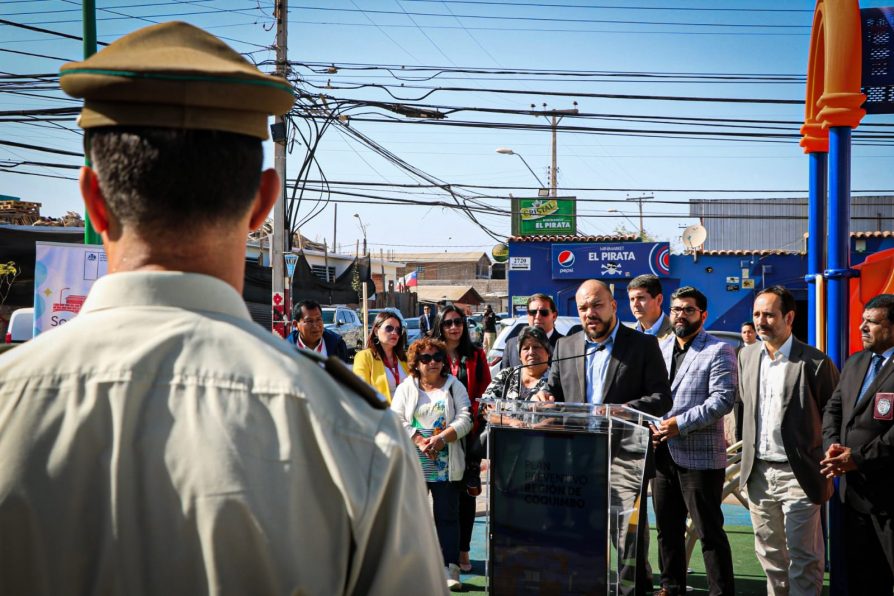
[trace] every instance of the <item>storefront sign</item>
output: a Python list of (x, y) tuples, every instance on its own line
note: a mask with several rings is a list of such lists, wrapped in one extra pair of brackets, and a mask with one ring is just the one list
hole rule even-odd
[(552, 279), (582, 279), (595, 278), (610, 281), (616, 279), (627, 279), (643, 274), (652, 274), (662, 277), (670, 276), (670, 251), (668, 242), (650, 243), (598, 243), (570, 244), (558, 243), (551, 246)]
[(509, 271), (531, 271), (531, 257), (510, 257), (509, 264)]
[(561, 198), (512, 198), (512, 232), (513, 236), (558, 235), (576, 235), (576, 201), (574, 197), (565, 197)]

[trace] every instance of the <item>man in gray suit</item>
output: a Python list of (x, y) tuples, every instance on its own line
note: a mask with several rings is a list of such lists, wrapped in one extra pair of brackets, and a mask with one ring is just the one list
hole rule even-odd
[(659, 341), (663, 340), (673, 335), (673, 329), (670, 319), (662, 312), (663, 296), (663, 289), (659, 278), (653, 274), (644, 274), (636, 277), (629, 282), (627, 287), (630, 309), (637, 321), (636, 329), (644, 333), (655, 336)]
[(821, 429), (823, 409), (835, 389), (839, 374), (831, 360), (820, 351), (797, 340), (791, 333), (795, 313), (795, 300), (781, 285), (759, 291), (754, 304), (753, 318), (762, 342), (744, 347), (739, 353), (739, 392), (744, 405), (743, 426), (743, 445), (740, 486), (747, 490), (755, 536), (756, 553), (767, 577), (767, 593), (773, 595), (820, 594), (823, 582), (824, 552), (821, 525), (821, 505), (832, 495), (832, 483), (820, 473), (820, 462), (823, 458)]

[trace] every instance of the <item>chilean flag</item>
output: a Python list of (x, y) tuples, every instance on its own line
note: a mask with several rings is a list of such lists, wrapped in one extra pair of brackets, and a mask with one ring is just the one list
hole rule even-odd
[(418, 286), (417, 277), (417, 271), (415, 270), (412, 272), (407, 274), (399, 280), (398, 285), (399, 290), (405, 290), (409, 288)]

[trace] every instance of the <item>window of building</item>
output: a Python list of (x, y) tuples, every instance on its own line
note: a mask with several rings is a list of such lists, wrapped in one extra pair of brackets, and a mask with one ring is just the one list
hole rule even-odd
[(335, 267), (333, 266), (328, 267), (328, 277), (327, 274), (327, 267), (320, 265), (312, 265), (311, 268), (314, 275), (320, 279), (329, 282), (334, 282), (336, 277), (335, 272)]

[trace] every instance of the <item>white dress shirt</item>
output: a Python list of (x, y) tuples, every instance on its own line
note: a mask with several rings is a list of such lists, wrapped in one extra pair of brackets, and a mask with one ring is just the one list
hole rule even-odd
[(766, 341), (761, 346), (757, 426), (757, 443), (756, 456), (761, 460), (773, 462), (787, 462), (787, 457), (782, 438), (781, 428), (783, 415), (784, 385), (786, 369), (792, 365), (789, 358), (794, 337), (790, 335), (786, 342), (778, 349), (772, 358), (768, 352)]

